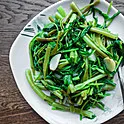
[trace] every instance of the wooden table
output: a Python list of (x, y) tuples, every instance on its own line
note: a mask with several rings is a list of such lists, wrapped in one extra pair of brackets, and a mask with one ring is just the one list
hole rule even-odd
[[(47, 122), (45, 121), (35, 112), (33, 110), (27, 103), (22, 96), (17, 87), (10, 68), (8, 56), (9, 56), (9, 51), (12, 44), (15, 39), (24, 26), (37, 14), (42, 10), (58, 1), (59, 0), (0, 0), (0, 124), (47, 124)], [(124, 110), (123, 112), (107, 122), (104, 124), (124, 124)], [(118, 9), (124, 14), (124, 1), (120, 0), (113, 0), (114, 2), (114, 6)]]

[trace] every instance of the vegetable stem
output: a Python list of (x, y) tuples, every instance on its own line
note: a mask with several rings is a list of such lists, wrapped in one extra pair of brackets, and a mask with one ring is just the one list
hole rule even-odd
[(66, 17), (66, 13), (63, 7), (61, 6), (60, 5), (57, 9), (58, 11), (62, 17)]
[(52, 104), (53, 102), (53, 101), (50, 97), (46, 95), (37, 87), (36, 87), (34, 83), (31, 75), (31, 72), (28, 68), (25, 72), (25, 73), (27, 80), (31, 87), (36, 93), (39, 97), (46, 101), (47, 101)]
[(75, 12), (77, 12), (79, 16), (82, 16), (82, 13), (78, 7), (73, 1), (70, 5), (71, 9)]
[(84, 87), (85, 86), (90, 83), (100, 79), (107, 76), (107, 74), (99, 74), (101, 75), (97, 75), (97, 76), (87, 80), (87, 81), (84, 82), (79, 84), (75, 85), (75, 89), (76, 91), (79, 90), (83, 89)]
[[(118, 37), (118, 35), (116, 34), (111, 33), (107, 31), (104, 29), (103, 29), (96, 27), (91, 27), (90, 30), (92, 32), (104, 35), (105, 36), (112, 39), (117, 39)], [(80, 25), (81, 28), (86, 28), (88, 26)]]
[(51, 47), (52, 46), (48, 45), (46, 51), (43, 65), (43, 70), (44, 78), (45, 80), (47, 72), (49, 60), (50, 55)]
[(107, 57), (107, 55), (103, 52), (90, 40), (87, 35), (83, 37), (83, 39), (87, 44), (88, 46), (95, 50), (103, 57)]

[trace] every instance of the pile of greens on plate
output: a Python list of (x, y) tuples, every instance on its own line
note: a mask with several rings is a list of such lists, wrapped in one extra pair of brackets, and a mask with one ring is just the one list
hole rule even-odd
[[(101, 102), (102, 99), (109, 95), (106, 91), (114, 90), (116, 85), (113, 81), (113, 78), (123, 58), (118, 51), (118, 49), (122, 49), (122, 41), (118, 37), (118, 35), (113, 33), (109, 31), (108, 27), (116, 16), (121, 12), (116, 12), (113, 16), (109, 16), (112, 4), (112, 1), (109, 7), (107, 13), (102, 12), (101, 10), (95, 7), (101, 0), (91, 1), (89, 4), (80, 9), (73, 1), (70, 5), (71, 10), (67, 14), (62, 6), (58, 7), (57, 11), (54, 16), (49, 16), (50, 23), (44, 26), (44, 28), (34, 37), (30, 43), (29, 48), (31, 70), (29, 69), (26, 70), (26, 76), (29, 83), (34, 91), (44, 100), (51, 106), (53, 110), (60, 110), (80, 114), (80, 118), (85, 117), (92, 119), (96, 116), (88, 109), (97, 107), (104, 110), (104, 103)], [(99, 25), (98, 20), (99, 20), (95, 13), (99, 13), (104, 19), (104, 23)], [(92, 16), (92, 21), (88, 21), (88, 16)], [(46, 95), (46, 91), (49, 91), (49, 95)]]

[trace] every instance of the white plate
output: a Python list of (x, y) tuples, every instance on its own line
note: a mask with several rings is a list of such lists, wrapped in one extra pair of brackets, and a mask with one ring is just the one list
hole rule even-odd
[[(78, 116), (80, 115), (69, 113), (70, 112), (53, 111), (49, 105), (41, 99), (35, 93), (31, 88), (28, 83), (25, 76), (25, 69), (30, 68), (29, 59), (29, 53), (28, 49), (29, 43), (30, 42), (32, 38), (21, 35), (21, 33), (25, 33), (24, 29), (30, 25), (34, 28), (35, 28), (35, 32), (37, 32), (36, 23), (41, 27), (48, 22), (48, 16), (50, 15), (54, 15), (58, 6), (62, 5), (66, 10), (68, 13), (70, 9), (69, 6), (72, 1), (72, 0), (63, 0), (49, 7), (37, 15), (29, 22), (16, 39), (13, 44), (11, 48), (9, 57), (10, 61), (11, 68), (16, 82), (19, 89), (26, 100), (33, 109), (43, 118), (48, 122), (52, 124), (97, 124), (102, 123), (110, 119), (121, 112), (123, 109), (122, 97), (120, 89), (120, 86), (117, 78), (115, 75), (115, 81), (117, 85), (115, 90), (111, 92), (112, 96), (107, 97), (103, 100), (106, 106), (106, 110), (104, 111), (103, 111), (99, 109), (92, 109), (92, 110), (97, 116), (96, 118), (92, 120), (84, 118), (81, 122)], [(113, 33), (118, 33), (120, 38), (124, 40), (124, 28), (123, 30), (124, 22), (124, 17), (120, 14), (113, 22), (109, 28)], [(101, 2), (98, 6), (99, 8), (105, 12), (106, 12), (109, 5), (108, 3), (103, 0), (101, 0)], [(89, 3), (90, 0), (73, 0), (80, 7), (81, 7)], [(118, 11), (114, 8), (112, 8), (110, 15), (114, 14), (114, 13)], [(34, 35), (33, 33), (29, 33), (27, 34)], [(47, 16), (42, 16), (45, 15)]]

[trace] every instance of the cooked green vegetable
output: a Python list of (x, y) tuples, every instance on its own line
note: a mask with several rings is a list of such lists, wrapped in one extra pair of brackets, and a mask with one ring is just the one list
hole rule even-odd
[(57, 10), (58, 10), (58, 11), (62, 17), (66, 17), (66, 13), (63, 7), (61, 6), (59, 6)]
[[(92, 1), (88, 4), (80, 9), (73, 1), (70, 5), (71, 9), (69, 13), (66, 12), (62, 6), (58, 7), (57, 12), (53, 15), (49, 17), (50, 23), (45, 26), (32, 40), (29, 45), (30, 62), (32, 71), (26, 69), (26, 77), (30, 85), (35, 92), (44, 100), (53, 107), (54, 110), (58, 110), (67, 111), (74, 113), (80, 114), (80, 119), (82, 119), (82, 116), (92, 119), (96, 116), (89, 110), (92, 107), (97, 107), (103, 110), (105, 105), (100, 100), (109, 95), (106, 92), (114, 89), (116, 85), (113, 81), (114, 74), (116, 73), (119, 66), (123, 58), (123, 55), (119, 53), (118, 49), (122, 49), (124, 43), (119, 39), (117, 34), (113, 34), (107, 27), (110, 25), (113, 20), (119, 13), (119, 11), (111, 17), (109, 15), (112, 5), (112, 1), (109, 7), (107, 13), (105, 13), (98, 9), (93, 6), (97, 5), (101, 0)], [(103, 25), (98, 23), (98, 19), (95, 15), (96, 11), (97, 12), (104, 17), (104, 21)], [(93, 14), (92, 22), (87, 20), (87, 15)], [(48, 96), (42, 91), (46, 90), (50, 92), (50, 95)]]
[(52, 47), (48, 45), (47, 49), (46, 50), (44, 61), (43, 65), (43, 69), (44, 79), (46, 78), (48, 67), (49, 60), (51, 48)]

